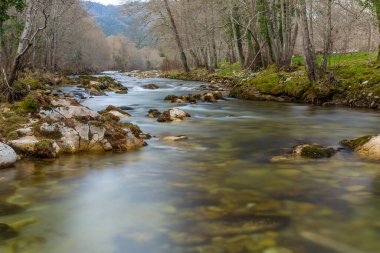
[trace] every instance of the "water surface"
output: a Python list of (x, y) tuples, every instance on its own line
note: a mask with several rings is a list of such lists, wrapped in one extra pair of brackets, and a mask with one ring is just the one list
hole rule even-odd
[[(315, 161), (271, 162), (272, 157), (286, 153), (294, 145), (307, 142), (336, 147), (341, 139), (379, 133), (380, 114), (372, 111), (316, 107), (304, 105), (246, 101), (231, 99), (213, 104), (206, 103), (178, 106), (193, 116), (190, 120), (163, 125), (145, 116), (151, 107), (162, 111), (174, 106), (163, 100), (166, 95), (177, 94), (200, 93), (195, 89), (204, 83), (162, 79), (138, 79), (111, 73), (131, 91), (126, 95), (113, 94), (89, 99), (82, 103), (93, 109), (100, 110), (109, 105), (130, 107), (131, 121), (156, 137), (148, 141), (149, 146), (131, 153), (82, 154), (63, 156), (56, 160), (23, 160), (13, 168), (0, 171), (0, 201), (24, 206), (16, 213), (0, 216), (0, 223), (20, 224), (19, 235), (12, 239), (0, 242), (0, 252), (71, 253), (149, 253), (216, 252), (241, 253), (245, 252), (292, 253), (367, 252), (377, 252), (380, 247), (380, 164), (364, 161), (347, 151), (341, 152), (331, 159)], [(184, 134), (190, 137), (189, 141), (174, 143), (159, 142), (159, 137)], [(150, 83), (159, 84), (160, 90), (146, 90), (141, 87)]]

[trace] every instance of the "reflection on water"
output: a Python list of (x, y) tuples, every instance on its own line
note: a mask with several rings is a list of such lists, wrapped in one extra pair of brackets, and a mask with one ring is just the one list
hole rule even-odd
[[(150, 139), (148, 147), (131, 153), (101, 154), (83, 154), (64, 156), (57, 160), (23, 160), (14, 168), (0, 171), (0, 223), (11, 224), (19, 235), (6, 240), (0, 226), (0, 252), (65, 253), (154, 253), (220, 252), (237, 253), (249, 252), (280, 253), (377, 252), (380, 247), (380, 172), (379, 164), (364, 161), (345, 151), (328, 160), (274, 163), (269, 162), (271, 157), (286, 152), (286, 148), (302, 142), (315, 142), (325, 145), (336, 145), (341, 139), (378, 133), (380, 116), (374, 112), (343, 109), (330, 109), (300, 105), (229, 100), (211, 104), (186, 105), (182, 107), (194, 117), (182, 123), (160, 124), (144, 116), (150, 108), (165, 109), (173, 106), (162, 100), (167, 94), (192, 94), (201, 83), (159, 79), (139, 79), (117, 76), (131, 91), (128, 95), (112, 95), (86, 100), (84, 104), (98, 111), (110, 104), (117, 106), (131, 106), (132, 121), (158, 138)], [(190, 141), (175, 143), (165, 143), (158, 141), (159, 136), (188, 134)], [(145, 90), (140, 87), (148, 83), (156, 83), (162, 87), (158, 90)]]

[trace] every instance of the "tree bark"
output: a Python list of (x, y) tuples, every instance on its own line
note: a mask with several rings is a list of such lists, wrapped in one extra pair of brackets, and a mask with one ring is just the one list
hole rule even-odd
[[(379, 34), (380, 32), (380, 0), (373, 0), (374, 2), (375, 8), (378, 24)], [(378, 48), (378, 52), (377, 61), (380, 62), (380, 44), (379, 42)]]
[(239, 24), (236, 23), (239, 22), (240, 18), (239, 16), (238, 9), (236, 6), (232, 6), (230, 15), (230, 19), (236, 48), (237, 53), (239, 61), (242, 67), (243, 66), (244, 66), (245, 59), (244, 54), (242, 42), (241, 30)]
[(170, 21), (173, 31), (175, 35), (176, 42), (179, 50), (180, 55), (184, 70), (187, 72), (191, 72), (190, 71), (187, 60), (186, 54), (185, 54), (181, 39), (180, 38), (176, 24), (169, 5), (168, 0), (164, 0), (165, 5)]
[(328, 0), (327, 12), (328, 23), (327, 25), (325, 41), (324, 48), (323, 56), (321, 64), (321, 69), (322, 71), (326, 71), (327, 67), (327, 62), (331, 52), (333, 40), (332, 42), (332, 33), (333, 29), (332, 22), (332, 4), (333, 0)]
[(309, 25), (307, 14), (306, 4), (305, 0), (299, 0), (300, 6), (299, 10), (300, 12), (300, 22), (302, 26), (303, 34), (303, 45), (307, 71), (309, 80), (313, 83), (318, 80), (319, 80), (320, 76), (316, 55), (313, 43), (310, 36)]

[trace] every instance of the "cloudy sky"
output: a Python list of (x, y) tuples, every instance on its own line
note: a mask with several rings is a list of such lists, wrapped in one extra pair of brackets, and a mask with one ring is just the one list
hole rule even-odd
[(123, 2), (127, 2), (123, 0), (93, 0), (91, 1), (101, 3), (106, 5), (110, 4), (114, 4), (115, 5), (119, 4)]

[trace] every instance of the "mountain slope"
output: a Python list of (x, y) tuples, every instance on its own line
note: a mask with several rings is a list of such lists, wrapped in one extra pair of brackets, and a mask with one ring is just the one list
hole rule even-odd
[[(135, 45), (139, 48), (152, 45), (153, 40), (152, 36), (149, 35), (149, 31), (147, 27), (140, 24), (139, 17), (145, 13), (139, 13), (125, 14), (125, 9), (123, 10), (123, 5), (104, 5), (99, 3), (88, 1), (82, 1), (82, 5), (85, 10), (87, 10), (88, 14), (94, 18), (101, 29), (106, 36), (117, 35), (123, 35), (129, 38), (133, 42), (137, 44)], [(141, 7), (141, 2), (135, 1), (137, 2), (130, 3), (138, 6), (136, 7)]]

